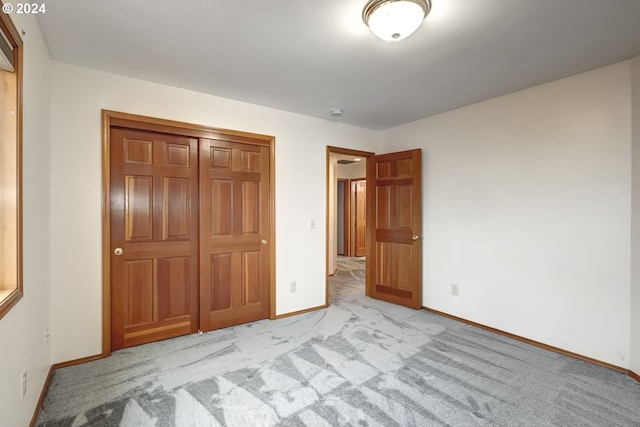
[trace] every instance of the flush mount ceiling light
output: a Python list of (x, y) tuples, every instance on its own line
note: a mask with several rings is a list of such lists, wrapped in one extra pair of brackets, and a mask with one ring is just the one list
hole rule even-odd
[(362, 17), (365, 23), (375, 35), (381, 39), (389, 41), (396, 41), (404, 39), (414, 33), (420, 26), (422, 22), (429, 12), (431, 8), (431, 4), (430, 0), (372, 0), (363, 8)]

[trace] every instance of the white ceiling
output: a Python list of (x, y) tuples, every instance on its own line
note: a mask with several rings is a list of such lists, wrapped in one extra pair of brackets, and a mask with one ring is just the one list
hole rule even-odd
[[(360, 18), (366, 0), (57, 0), (46, 2), (47, 12), (38, 18), (53, 59), (101, 70), (372, 129), (384, 129), (629, 58), (640, 53), (640, 0), (432, 0), (432, 11), (416, 34), (398, 43), (383, 42), (370, 33)], [(332, 118), (328, 112), (336, 106), (345, 110), (341, 118)]]

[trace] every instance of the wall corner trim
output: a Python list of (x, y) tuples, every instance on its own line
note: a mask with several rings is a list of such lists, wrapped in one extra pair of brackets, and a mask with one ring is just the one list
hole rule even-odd
[(53, 377), (55, 370), (61, 368), (77, 365), (105, 358), (101, 353), (97, 355), (95, 355), (54, 364), (50, 366), (38, 400), (30, 423), (30, 427), (35, 427), (39, 416), (39, 413)]
[(310, 308), (303, 310), (288, 313), (275, 316), (275, 320), (294, 316), (324, 309), (328, 308), (327, 304), (319, 306)]
[(52, 364), (49, 369), (46, 377), (39, 397), (36, 404), (32, 418), (29, 424), (30, 427), (35, 427), (39, 416), (42, 405), (50, 384), (53, 377), (54, 368)]

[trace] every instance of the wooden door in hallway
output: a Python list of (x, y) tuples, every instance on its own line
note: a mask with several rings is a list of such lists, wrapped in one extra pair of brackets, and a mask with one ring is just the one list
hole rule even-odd
[(138, 130), (111, 128), (110, 175), (111, 255), (111, 349), (113, 350), (181, 335), (197, 331), (198, 325), (198, 146), (197, 139)]
[(366, 180), (362, 179), (351, 182), (354, 188), (354, 217), (355, 226), (354, 228), (355, 256), (361, 257), (366, 255), (366, 220), (367, 216), (366, 201)]
[(201, 194), (200, 215), (200, 328), (205, 331), (267, 318), (270, 311), (270, 227), (270, 182), (269, 178), (270, 150), (268, 146), (240, 138), (232, 139), (202, 139), (200, 147)]
[(367, 176), (369, 180), (369, 207), (368, 226), (369, 249), (367, 256), (367, 295), (379, 299), (417, 309), (421, 308), (422, 244), (421, 183), (421, 150), (412, 150), (375, 156), (368, 164)]

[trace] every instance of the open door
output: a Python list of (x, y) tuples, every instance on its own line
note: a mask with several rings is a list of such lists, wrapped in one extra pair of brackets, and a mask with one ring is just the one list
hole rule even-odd
[(355, 256), (361, 257), (366, 255), (366, 216), (367, 218), (366, 209), (366, 180), (357, 180), (352, 183), (354, 190), (354, 223), (355, 221), (354, 234), (355, 245), (354, 252)]
[(421, 164), (422, 154), (420, 149), (380, 155), (370, 158), (367, 167), (367, 205), (369, 210), (367, 221), (367, 296), (417, 309), (421, 308), (422, 300), (421, 294), (422, 262)]

